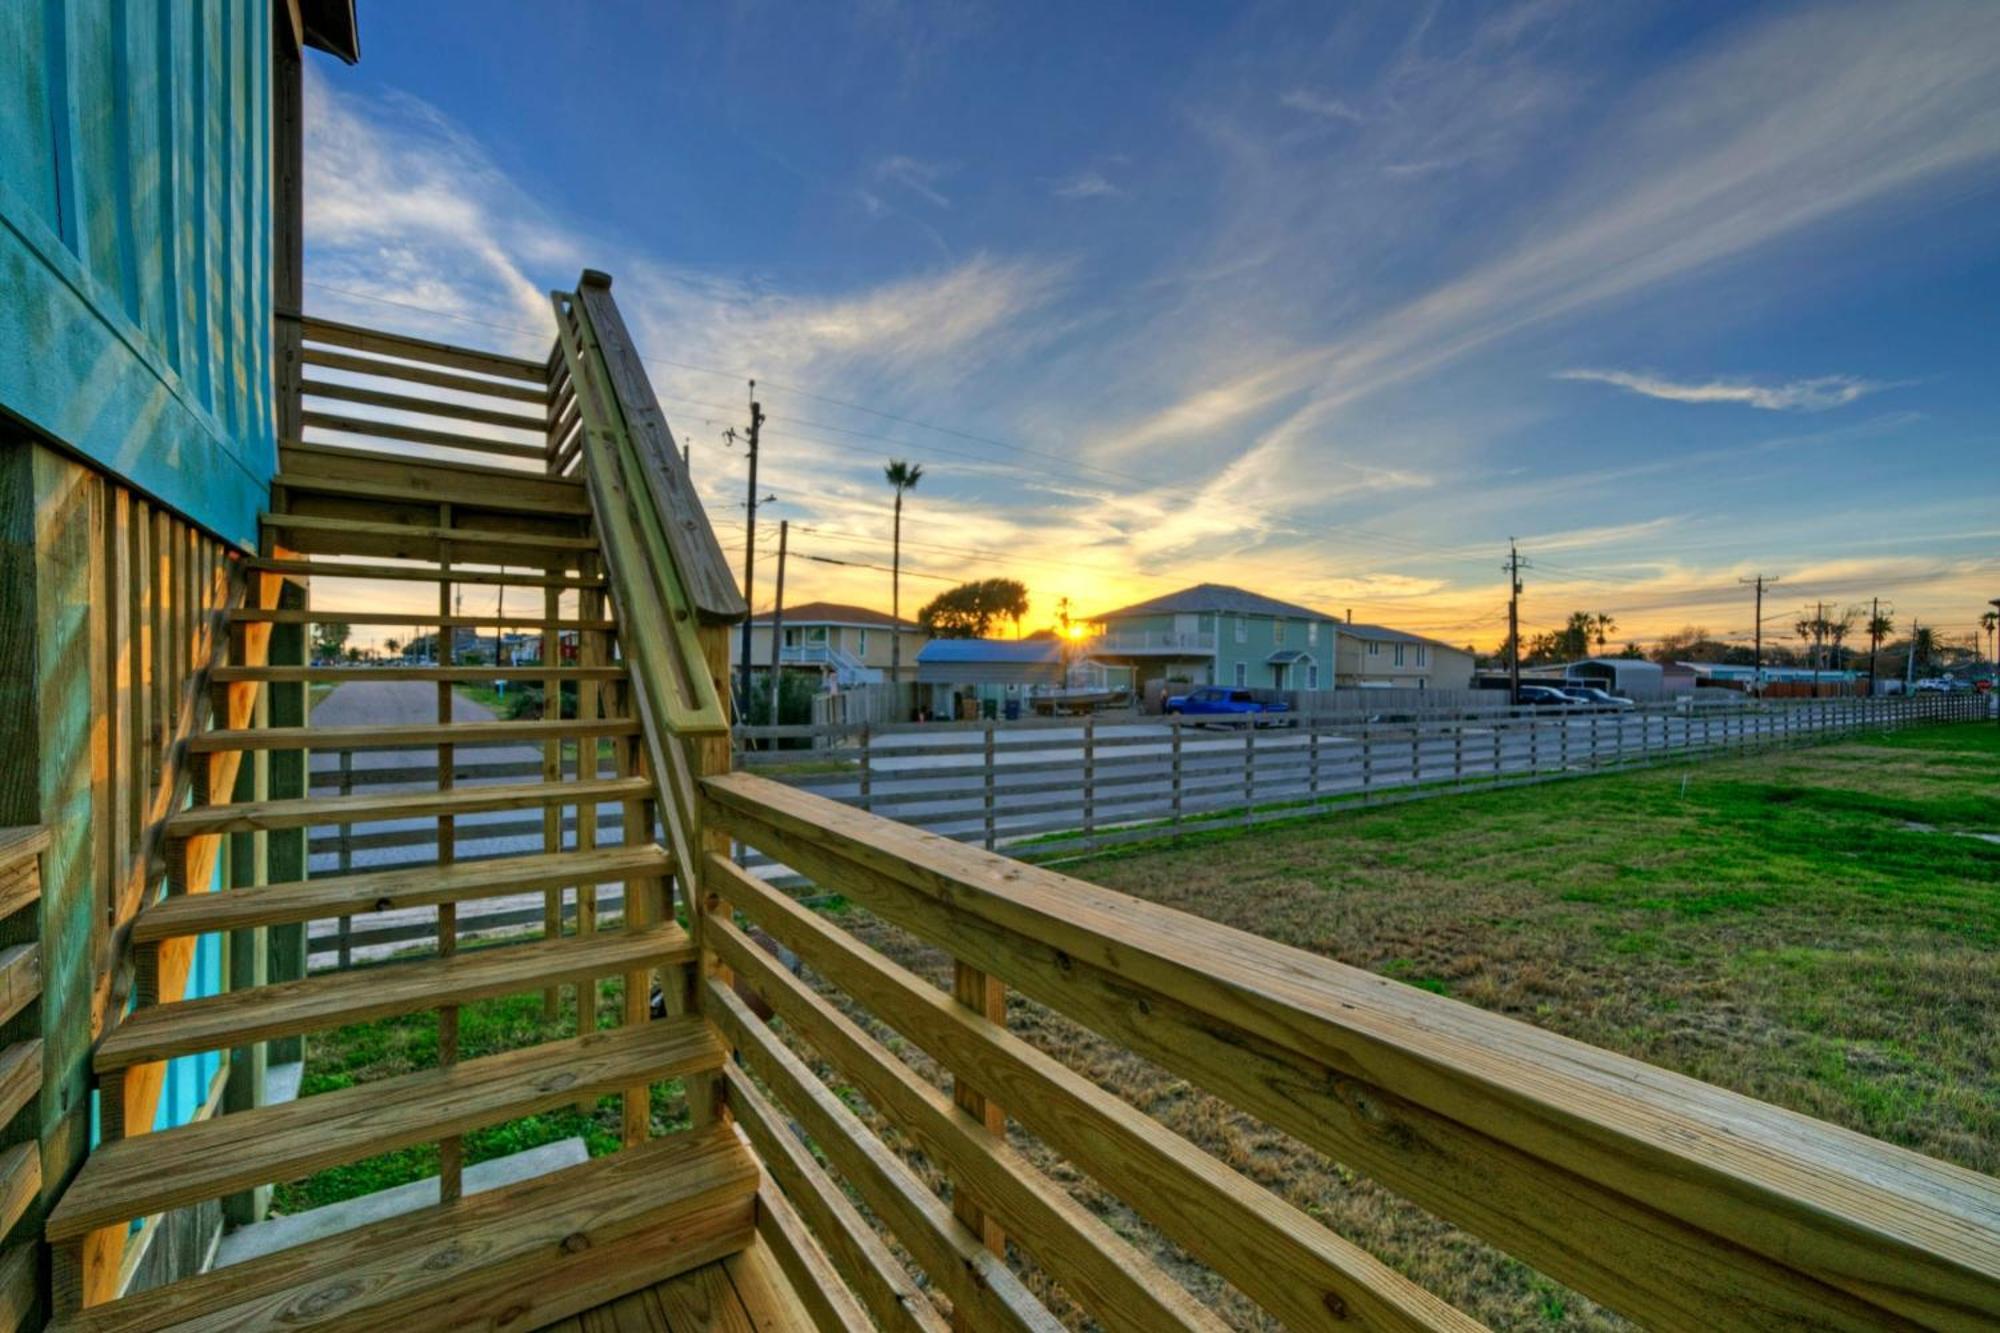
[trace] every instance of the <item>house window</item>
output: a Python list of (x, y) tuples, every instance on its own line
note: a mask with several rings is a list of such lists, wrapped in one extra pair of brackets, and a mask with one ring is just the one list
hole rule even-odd
[(802, 631), (796, 627), (786, 627), (783, 632), (783, 641), (785, 647), (798, 647), (802, 641)]
[(1405, 645), (1398, 643), (1394, 645), (1393, 664), (1399, 667), (1405, 664)]
[(856, 651), (858, 656), (866, 656), (868, 641), (868, 631), (864, 629), (856, 630)]
[(1318, 622), (1308, 622), (1308, 637), (1307, 641), (1309, 646), (1316, 646), (1318, 641)]
[(1369, 641), (1367, 645), (1367, 655), (1371, 657), (1380, 656), (1380, 643), (1376, 641)]
[(1234, 639), (1236, 643), (1241, 644), (1247, 643), (1247, 622), (1243, 616), (1237, 616), (1233, 618)]
[(1281, 618), (1274, 618), (1273, 625), (1273, 644), (1278, 645), (1284, 644), (1286, 636), (1286, 621)]
[(1315, 664), (1309, 664), (1307, 670), (1307, 689), (1314, 690), (1319, 690), (1319, 667)]
[[(1247, 663), (1238, 660), (1234, 665), (1234, 685), (1243, 686), (1247, 685)], [(1241, 624), (1239, 619), (1239, 629)]]
[(1421, 644), (1417, 644), (1415, 651), (1415, 665), (1420, 668), (1427, 666), (1427, 645)]

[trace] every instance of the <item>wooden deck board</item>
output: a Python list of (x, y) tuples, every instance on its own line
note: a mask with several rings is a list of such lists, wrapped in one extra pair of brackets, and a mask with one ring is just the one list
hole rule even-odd
[(563, 1320), (543, 1326), (539, 1333), (812, 1333), (814, 1326), (803, 1312), (805, 1308), (764, 1239), (758, 1235), (739, 1253), (666, 1279)]
[[(524, 809), (542, 805), (641, 799), (651, 795), (654, 785), (643, 777), (577, 782), (497, 784), (426, 792), (404, 792), (345, 797), (323, 797), (194, 807), (170, 818), (167, 828), (168, 837), (189, 837), (358, 822), (448, 816)], [(310, 732), (301, 728), (299, 736), (305, 738)]]

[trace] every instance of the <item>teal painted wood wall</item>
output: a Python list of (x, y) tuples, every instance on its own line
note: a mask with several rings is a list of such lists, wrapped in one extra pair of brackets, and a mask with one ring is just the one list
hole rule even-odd
[(271, 379), (271, 6), (268, 0), (0, 0), (0, 409), (232, 541), (251, 546), (276, 460)]

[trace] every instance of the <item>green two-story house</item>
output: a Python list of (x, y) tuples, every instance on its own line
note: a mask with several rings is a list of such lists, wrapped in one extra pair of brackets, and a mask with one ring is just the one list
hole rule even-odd
[(1136, 683), (1156, 680), (1290, 690), (1333, 688), (1337, 619), (1323, 613), (1228, 585), (1203, 584), (1102, 614), (1092, 619), (1097, 631), (1085, 642), (1088, 656), (1099, 663), (1132, 667)]

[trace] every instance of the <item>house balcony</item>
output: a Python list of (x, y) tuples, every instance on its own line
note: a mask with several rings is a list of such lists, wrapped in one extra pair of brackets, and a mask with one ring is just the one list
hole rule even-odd
[(1085, 655), (1098, 658), (1109, 657), (1189, 658), (1212, 657), (1216, 650), (1217, 638), (1212, 632), (1141, 631), (1111, 631), (1092, 636), (1082, 642)]

